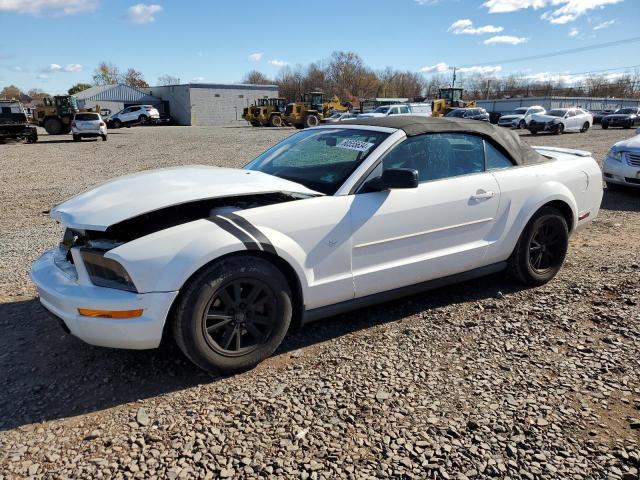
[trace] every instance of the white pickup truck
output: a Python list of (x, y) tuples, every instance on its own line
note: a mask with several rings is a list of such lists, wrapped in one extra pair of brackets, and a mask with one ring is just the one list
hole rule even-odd
[(431, 103), (413, 103), (411, 104), (400, 104), (379, 106), (375, 110), (358, 115), (358, 118), (368, 118), (383, 117), (399, 115), (404, 115), (431, 116)]

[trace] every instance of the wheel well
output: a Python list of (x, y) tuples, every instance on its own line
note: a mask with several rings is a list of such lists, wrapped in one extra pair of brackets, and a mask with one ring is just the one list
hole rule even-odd
[(304, 301), (302, 293), (302, 288), (298, 277), (295, 271), (288, 262), (276, 255), (268, 252), (251, 250), (253, 251), (245, 251), (233, 252), (215, 259), (203, 265), (190, 276), (183, 284), (179, 293), (174, 300), (165, 321), (162, 337), (163, 341), (166, 339), (166, 335), (174, 316), (179, 300), (187, 285), (205, 268), (215, 262), (231, 257), (242, 257), (244, 256), (261, 258), (268, 261), (278, 268), (283, 273), (292, 292), (292, 310), (293, 314), (291, 327), (297, 328), (302, 324), (302, 320), (304, 309)]
[(554, 208), (560, 212), (565, 219), (567, 223), (568, 230), (570, 233), (573, 229), (573, 223), (574, 215), (572, 210), (570, 206), (565, 202), (561, 200), (554, 200), (543, 205), (541, 208), (547, 207)]

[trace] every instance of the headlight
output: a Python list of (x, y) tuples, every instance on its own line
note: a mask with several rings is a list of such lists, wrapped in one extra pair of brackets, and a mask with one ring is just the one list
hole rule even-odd
[(623, 152), (619, 151), (617, 151), (612, 148), (608, 153), (608, 157), (618, 162), (622, 163), (623, 157)]
[(132, 280), (124, 268), (117, 261), (103, 257), (105, 252), (97, 250), (82, 249), (81, 254), (87, 271), (91, 281), (94, 285), (104, 287), (135, 292), (138, 292)]

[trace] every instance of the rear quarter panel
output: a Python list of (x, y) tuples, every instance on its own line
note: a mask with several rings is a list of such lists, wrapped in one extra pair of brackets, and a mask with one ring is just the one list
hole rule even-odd
[[(553, 201), (562, 201), (571, 208), (572, 218), (569, 228), (572, 233), (582, 228), (597, 216), (602, 197), (602, 183), (600, 169), (592, 157), (581, 157), (565, 154), (554, 154), (554, 159), (544, 163), (493, 171), (500, 188), (500, 201), (496, 224), (490, 236), (491, 244), (486, 254), (485, 263), (490, 263), (506, 260), (512, 252), (521, 233), (533, 215), (544, 205)], [(589, 211), (588, 218), (578, 222), (579, 216)]]

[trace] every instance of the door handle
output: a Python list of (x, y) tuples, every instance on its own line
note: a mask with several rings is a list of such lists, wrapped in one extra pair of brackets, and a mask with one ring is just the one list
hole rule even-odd
[(471, 196), (471, 200), (472, 200), (476, 201), (489, 199), (495, 196), (495, 192), (491, 191), (478, 190), (475, 194)]

